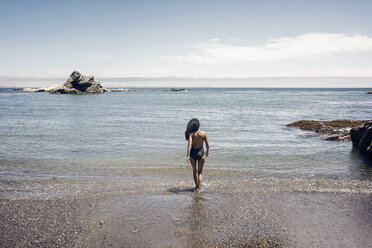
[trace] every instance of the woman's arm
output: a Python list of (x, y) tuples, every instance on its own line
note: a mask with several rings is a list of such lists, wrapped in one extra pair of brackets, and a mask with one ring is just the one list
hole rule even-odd
[(187, 149), (187, 163), (190, 163), (190, 153), (192, 145), (192, 137), (190, 133), (189, 137)]
[(209, 151), (209, 145), (207, 135), (205, 135), (205, 139), (206, 149), (205, 157), (208, 157)]

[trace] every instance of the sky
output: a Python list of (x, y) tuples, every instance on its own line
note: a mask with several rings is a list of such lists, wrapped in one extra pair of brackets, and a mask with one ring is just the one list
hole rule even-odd
[(255, 1), (182, 0), (132, 1), (79, 1), (35, 0), (31, 1), (13, 0), (0, 0), (0, 77), (68, 77), (73, 70), (98, 77), (153, 77), (222, 78), (271, 77), (372, 77), (372, 0), (353, 0), (271, 1), (267, 0)]

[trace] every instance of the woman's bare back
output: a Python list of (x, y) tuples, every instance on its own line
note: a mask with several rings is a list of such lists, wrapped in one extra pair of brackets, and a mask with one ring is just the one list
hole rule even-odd
[(200, 131), (197, 131), (191, 134), (192, 140), (192, 147), (197, 148), (203, 147), (203, 143), (205, 139), (206, 135), (206, 133), (202, 131), (198, 130)]

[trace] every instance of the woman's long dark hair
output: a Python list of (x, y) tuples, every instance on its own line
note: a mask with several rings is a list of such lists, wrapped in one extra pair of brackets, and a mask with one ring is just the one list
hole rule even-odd
[(195, 119), (192, 119), (188, 122), (187, 127), (185, 132), (185, 136), (186, 140), (189, 140), (189, 136), (190, 134), (199, 130), (200, 124), (198, 119), (194, 118)]

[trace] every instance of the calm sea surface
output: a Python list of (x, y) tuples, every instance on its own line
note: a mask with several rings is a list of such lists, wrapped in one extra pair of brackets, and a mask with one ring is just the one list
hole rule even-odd
[(295, 178), (304, 178), (372, 181), (371, 162), (353, 148), (351, 142), (337, 142), (325, 141), (317, 137), (313, 133), (285, 127), (289, 123), (302, 119), (327, 120), (341, 119), (360, 120), (372, 119), (372, 96), (367, 94), (365, 89), (254, 89), (202, 88), (192, 89), (188, 92), (171, 92), (164, 89), (152, 89), (146, 88), (128, 93), (107, 93), (100, 95), (54, 95), (46, 93), (28, 93), (16, 92), (11, 89), (0, 89), (0, 178), (9, 180), (45, 178), (73, 178), (92, 177), (109, 178), (129, 169), (132, 172), (150, 176), (154, 174), (170, 174), (186, 167), (186, 143), (183, 132), (189, 119), (198, 118), (201, 124), (201, 129), (207, 132), (210, 145), (210, 155), (206, 163), (206, 169), (218, 174), (228, 172), (256, 177)]

